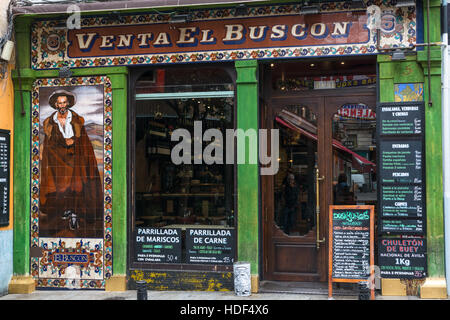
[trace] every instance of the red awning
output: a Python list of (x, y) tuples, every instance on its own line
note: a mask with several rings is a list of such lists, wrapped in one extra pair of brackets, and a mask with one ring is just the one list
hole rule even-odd
[[(352, 157), (352, 165), (356, 168), (362, 172), (367, 172), (376, 171), (376, 165), (372, 162), (363, 157), (344, 146), (342, 143), (335, 139), (332, 140), (333, 147), (350, 154)], [(318, 140), (316, 135), (296, 126), (288, 121), (286, 121), (277, 116), (276, 121), (284, 126), (300, 133), (316, 141)]]

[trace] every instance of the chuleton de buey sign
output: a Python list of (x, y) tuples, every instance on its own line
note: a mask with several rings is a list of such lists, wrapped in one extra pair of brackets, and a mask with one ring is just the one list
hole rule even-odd
[(364, 43), (369, 42), (369, 31), (365, 26), (368, 18), (364, 15), (348, 15), (344, 13), (337, 13), (332, 15), (288, 16), (271, 17), (267, 19), (256, 18), (241, 20), (220, 20), (186, 23), (181, 25), (168, 23), (143, 25), (134, 25), (104, 28), (87, 28), (79, 30), (69, 30), (68, 35), (69, 44), (68, 51), (68, 57), (85, 57), (113, 55), (141, 54), (171, 52), (180, 52), (204, 50), (216, 50), (244, 48), (251, 48), (329, 44)]

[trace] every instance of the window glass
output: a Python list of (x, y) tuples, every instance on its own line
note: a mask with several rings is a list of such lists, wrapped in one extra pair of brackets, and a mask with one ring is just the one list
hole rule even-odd
[(335, 89), (342, 89), (366, 87), (374, 87), (376, 84), (376, 71), (373, 66), (376, 64), (372, 57), (359, 57), (355, 59), (351, 57), (341, 57), (337, 58), (330, 58), (311, 61), (307, 59), (300, 61), (281, 63), (272, 63), (268, 66), (272, 74), (272, 89), (277, 92), (284, 93), (298, 92), (312, 90)]
[(285, 107), (276, 114), (273, 127), (280, 130), (279, 172), (274, 176), (274, 202), (275, 212), (274, 216), (276, 225), (288, 236), (303, 236), (315, 231), (316, 221), (316, 203), (315, 174), (317, 166), (317, 116), (308, 106), (298, 105), (290, 105)]
[(333, 117), (333, 198), (336, 205), (376, 204), (376, 117), (373, 107), (362, 104), (355, 103), (341, 106)]
[[(135, 155), (135, 227), (140, 228), (175, 228), (181, 231), (183, 254), (177, 262), (186, 263), (196, 263), (187, 256), (192, 240), (187, 238), (191, 229), (207, 229), (209, 233), (201, 232), (214, 238), (219, 234), (234, 238), (235, 217), (234, 206), (234, 168), (232, 164), (226, 164), (225, 156), (228, 151), (224, 140), (226, 129), (234, 129), (234, 87), (232, 79), (224, 70), (215, 68), (168, 68), (149, 71), (139, 78), (136, 84)], [(222, 252), (223, 246), (205, 246), (211, 255), (232, 255), (232, 252)], [(214, 129), (223, 135), (223, 143), (215, 136), (208, 140), (204, 135), (210, 129)], [(207, 162), (206, 155), (212, 156), (213, 163)], [(232, 262), (232, 256), (220, 262)], [(199, 263), (207, 263), (208, 259), (199, 259)], [(182, 143), (187, 143), (188, 148), (181, 149)], [(217, 259), (213, 256), (210, 263), (217, 263)], [(190, 139), (172, 138), (181, 135)], [(182, 158), (185, 163), (178, 163)]]

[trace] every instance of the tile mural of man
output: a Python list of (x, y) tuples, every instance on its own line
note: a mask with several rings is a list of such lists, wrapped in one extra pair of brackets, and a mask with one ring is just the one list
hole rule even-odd
[(39, 235), (43, 237), (89, 237), (98, 238), (103, 236), (103, 193), (102, 184), (93, 147), (86, 131), (84, 118), (71, 109), (76, 103), (76, 97), (74, 93), (59, 88), (49, 96), (49, 105), (55, 110), (43, 123), (44, 140), (41, 146), (40, 192), (39, 198), (40, 202)]

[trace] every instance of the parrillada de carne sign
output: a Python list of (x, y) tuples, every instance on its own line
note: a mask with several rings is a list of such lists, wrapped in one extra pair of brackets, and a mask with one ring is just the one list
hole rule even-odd
[(234, 262), (235, 254), (235, 230), (230, 228), (186, 228), (186, 263), (203, 264), (231, 264)]

